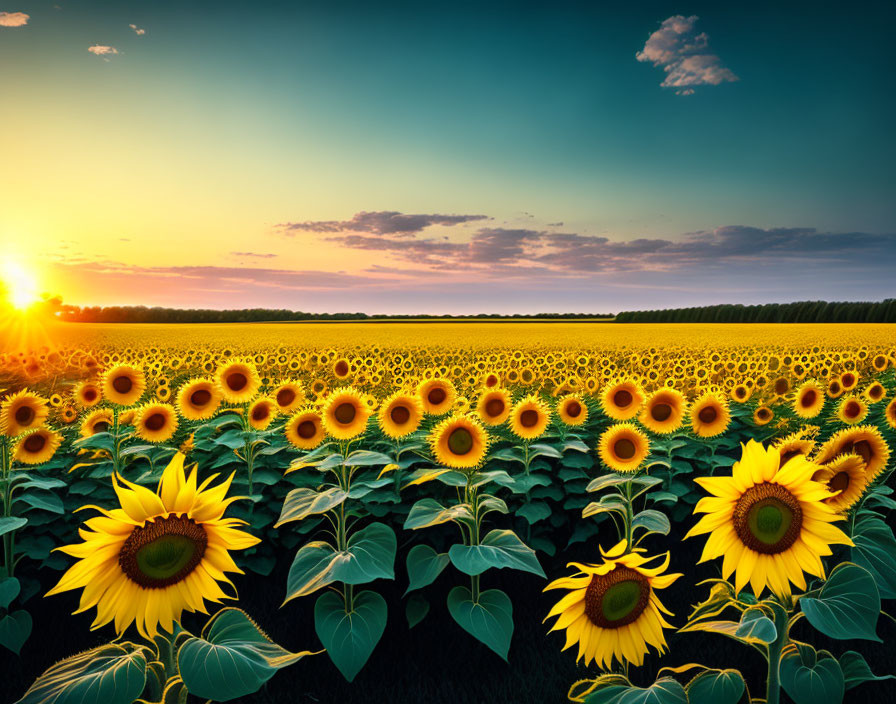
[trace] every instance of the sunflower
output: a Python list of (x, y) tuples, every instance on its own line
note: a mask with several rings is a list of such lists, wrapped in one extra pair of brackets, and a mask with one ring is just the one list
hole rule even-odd
[(812, 480), (824, 484), (832, 494), (823, 501), (839, 513), (843, 513), (850, 509), (862, 496), (869, 482), (865, 464), (861, 457), (855, 454), (841, 454), (830, 462), (820, 467), (813, 475)]
[(674, 432), (681, 426), (686, 408), (686, 400), (682, 393), (674, 389), (664, 388), (651, 394), (639, 416), (640, 423), (650, 430), (658, 434), (668, 434)]
[(255, 396), (261, 384), (260, 378), (255, 364), (250, 361), (232, 360), (219, 367), (215, 374), (215, 380), (224, 400), (230, 403), (245, 403)]
[(490, 389), (498, 386), (501, 380), (499, 375), (493, 372), (489, 372), (484, 376), (483, 381), (483, 386)]
[(839, 379), (835, 378), (830, 380), (828, 384), (826, 392), (828, 397), (833, 398), (837, 398), (843, 394), (844, 390), (842, 385)]
[(825, 389), (814, 380), (810, 380), (803, 383), (797, 390), (793, 405), (793, 410), (800, 417), (806, 419), (815, 417), (821, 412), (825, 399)]
[(226, 498), (233, 476), (210, 488), (214, 475), (197, 486), (196, 468), (185, 477), (183, 453), (177, 453), (164, 471), (156, 492), (113, 475), (113, 486), (121, 507), (108, 511), (99, 509), (103, 515), (88, 519), (80, 533), (85, 542), (58, 548), (77, 559), (47, 596), (83, 587), (78, 613), (96, 606), (97, 615), (92, 625), (93, 630), (113, 621), (119, 636), (134, 622), (142, 637), (154, 638), (160, 629), (170, 633), (185, 611), (207, 613), (204, 600), (216, 602), (228, 597), (217, 582), (223, 582), (234, 588), (225, 572), (242, 572), (233, 561), (228, 551), (246, 549), (258, 543), (258, 539), (238, 529), (245, 521), (223, 517), (224, 511), (236, 498)]
[(256, 430), (265, 430), (271, 423), (277, 415), (278, 411), (275, 401), (266, 397), (261, 397), (252, 402), (249, 407), (247, 412), (247, 416), (250, 426)]
[(0, 432), (8, 436), (14, 437), (30, 430), (39, 428), (45, 421), (49, 413), (49, 409), (46, 399), (25, 389), (4, 400), (0, 406)]
[(738, 403), (743, 403), (750, 399), (752, 391), (746, 384), (741, 383), (734, 386), (730, 392), (730, 396), (732, 400)]
[(474, 417), (455, 414), (445, 419), (433, 428), (429, 436), (429, 442), (436, 461), (443, 466), (460, 469), (469, 469), (477, 467), (484, 459), (489, 439), (484, 427)]
[(578, 570), (576, 574), (553, 581), (544, 589), (565, 589), (569, 591), (551, 610), (546, 618), (559, 617), (550, 630), (566, 629), (565, 650), (578, 643), (577, 661), (583, 658), (586, 667), (594, 660), (605, 669), (611, 668), (614, 659), (640, 666), (650, 645), (662, 654), (667, 646), (662, 629), (672, 627), (662, 615), (672, 615), (659, 600), (656, 591), (671, 586), (682, 574), (664, 574), (670, 560), (668, 552), (659, 566), (651, 567), (647, 564), (661, 556), (649, 557), (643, 555), (643, 548), (623, 555), (626, 542), (622, 541), (607, 553), (602, 550), (602, 564), (594, 565), (571, 562)]
[(557, 406), (557, 413), (562, 422), (569, 426), (578, 426), (582, 425), (587, 421), (588, 415), (588, 409), (581, 397), (577, 394), (569, 394), (561, 398)]
[(222, 395), (220, 390), (212, 379), (193, 379), (180, 387), (176, 397), (177, 408), (182, 416), (189, 420), (205, 420), (210, 418), (214, 415), (221, 403)]
[(287, 422), (284, 429), (287, 440), (296, 448), (306, 450), (314, 449), (322, 443), (326, 435), (320, 414), (312, 409), (304, 409), (295, 413)]
[(386, 399), (380, 407), (378, 414), (378, 424), (383, 433), (390, 438), (397, 439), (403, 438), (416, 431), (423, 416), (423, 406), (418, 396), (401, 392), (396, 392)]
[(844, 391), (850, 391), (857, 386), (859, 379), (857, 373), (850, 371), (846, 371), (839, 376), (840, 383)]
[(825, 571), (820, 557), (832, 554), (830, 544), (853, 544), (846, 534), (830, 523), (843, 518), (823, 501), (831, 495), (824, 485), (812, 480), (819, 467), (801, 456), (792, 458), (782, 467), (779, 451), (750, 440), (743, 448), (741, 459), (733, 465), (732, 476), (694, 478), (695, 482), (713, 496), (700, 499), (693, 512), (705, 514), (685, 537), (710, 533), (700, 563), (723, 556), (722, 575), (727, 580), (736, 569), (735, 588), (739, 593), (749, 581), (755, 597), (759, 599), (766, 586), (778, 597), (790, 596), (790, 582), (802, 589), (806, 588), (803, 571), (823, 579)]
[(598, 445), (598, 454), (605, 465), (615, 471), (628, 473), (637, 471), (646, 458), (649, 452), (649, 441), (646, 435), (631, 423), (620, 423), (610, 427), (602, 433)]
[(65, 405), (67, 406), (63, 407), (60, 413), (60, 419), (62, 423), (67, 425), (72, 423), (78, 418), (78, 414), (75, 408), (70, 405)]
[(754, 410), (753, 417), (753, 423), (758, 426), (763, 426), (769, 423), (774, 417), (774, 413), (772, 409), (765, 405), (761, 405)]
[(304, 403), (305, 397), (304, 387), (297, 381), (285, 381), (278, 386), (272, 393), (273, 398), (277, 405), (280, 412), (284, 414), (291, 413)]
[(866, 418), (868, 411), (867, 404), (859, 398), (851, 395), (842, 398), (837, 407), (837, 416), (840, 421), (846, 424), (853, 425), (860, 423)]
[(808, 458), (815, 446), (815, 440), (808, 436), (815, 431), (805, 428), (784, 437), (773, 444), (773, 446), (779, 453), (781, 458), (780, 465), (782, 467), (791, 459), (797, 456), (802, 456)]
[(879, 402), (885, 398), (887, 392), (885, 387), (879, 382), (873, 382), (864, 390), (863, 394), (868, 401), (873, 404)]
[(601, 396), (601, 406), (607, 416), (615, 420), (627, 420), (633, 418), (638, 412), (644, 400), (643, 392), (638, 384), (632, 381), (621, 381), (610, 385), (603, 392)]
[(707, 393), (702, 396), (691, 406), (689, 414), (692, 430), (698, 437), (714, 437), (724, 432), (727, 428), (731, 418), (728, 405), (723, 399), (712, 393)]
[(44, 427), (29, 432), (20, 438), (14, 449), (14, 459), (24, 464), (33, 465), (41, 464), (50, 460), (62, 441), (62, 436), (48, 428)]
[(478, 400), (476, 410), (478, 416), (483, 423), (488, 426), (497, 426), (503, 424), (507, 419), (512, 408), (512, 402), (510, 394), (506, 389), (500, 388), (492, 388), (481, 393)]
[(86, 437), (103, 432), (108, 432), (112, 429), (113, 423), (113, 413), (111, 409), (106, 408), (102, 408), (93, 411), (85, 417), (80, 426), (80, 436)]
[(418, 385), (417, 392), (423, 404), (425, 412), (432, 415), (442, 415), (448, 412), (453, 405), (457, 395), (454, 385), (446, 379), (436, 378), (425, 380)]
[(521, 399), (513, 406), (510, 416), (510, 426), (513, 433), (524, 440), (532, 440), (543, 434), (550, 420), (550, 408), (535, 395), (530, 395)]
[(143, 371), (138, 367), (125, 364), (119, 364), (106, 372), (103, 377), (102, 392), (103, 397), (113, 403), (123, 406), (130, 406), (137, 402), (143, 394), (146, 388), (146, 381)]
[(347, 379), (351, 374), (351, 367), (347, 359), (341, 358), (333, 363), (332, 367), (333, 375), (340, 381)]
[(146, 441), (156, 443), (164, 442), (171, 438), (177, 429), (178, 425), (177, 416), (172, 406), (163, 403), (151, 402), (138, 409), (135, 419), (136, 436)]
[(813, 460), (816, 464), (827, 464), (836, 457), (845, 453), (858, 454), (866, 464), (866, 470), (869, 476), (869, 481), (873, 481), (886, 466), (890, 455), (890, 449), (880, 432), (875, 426), (863, 425), (843, 429), (833, 434), (821, 447)]
[(328, 434), (336, 439), (343, 440), (354, 438), (365, 431), (368, 418), (371, 412), (359, 393), (350, 386), (334, 390), (327, 398), (322, 409), (322, 419), (324, 427)]
[(887, 406), (884, 414), (888, 424), (891, 428), (896, 429), (896, 397)]
[(102, 393), (99, 385), (91, 381), (87, 380), (81, 382), (75, 387), (73, 395), (76, 402), (81, 406), (87, 408), (96, 406), (102, 399)]

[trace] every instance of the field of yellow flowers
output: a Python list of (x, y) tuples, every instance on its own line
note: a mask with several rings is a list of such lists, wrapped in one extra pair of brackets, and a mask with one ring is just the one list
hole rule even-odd
[[(896, 540), (890, 527), (896, 422), (896, 327), (884, 325), (647, 325), (643, 324), (474, 322), (328, 323), (249, 325), (68, 325), (51, 348), (0, 352), (0, 533), (4, 539), (0, 580), (0, 642), (11, 659), (38, 638), (33, 616), (54, 599), (89, 618), (102, 638), (78, 642), (89, 649), (58, 662), (39, 662), (43, 674), (11, 695), (21, 702), (186, 702), (188, 694), (210, 701), (275, 701), (273, 680), (307, 681), (325, 658), (355, 687), (387, 630), (432, 630), (432, 639), (454, 638), (495, 669), (514, 659), (516, 627), (544, 634), (524, 647), (539, 654), (564, 650), (576, 670), (554, 701), (722, 704), (755, 701), (819, 704), (849, 701), (858, 685), (893, 694), (895, 660), (868, 647), (887, 623), (885, 604), (896, 597)], [(308, 611), (299, 649), (275, 644), (257, 620), (235, 605), (236, 586), (275, 579), (282, 612)], [(762, 657), (762, 668), (742, 666), (737, 650), (727, 663), (683, 662), (675, 653), (707, 654), (724, 640)], [(515, 598), (534, 603), (502, 575), (513, 573), (550, 601), (542, 613), (515, 609)], [(537, 701), (523, 680), (512, 701)], [(366, 701), (385, 701), (386, 694), (366, 691)]]

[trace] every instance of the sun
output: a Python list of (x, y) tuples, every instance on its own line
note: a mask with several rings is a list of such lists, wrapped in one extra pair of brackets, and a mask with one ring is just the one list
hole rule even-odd
[(6, 291), (6, 297), (11, 306), (19, 310), (24, 310), (40, 300), (39, 289), (37, 278), (33, 272), (28, 269), (24, 263), (14, 260), (4, 262), (0, 271), (0, 284)]

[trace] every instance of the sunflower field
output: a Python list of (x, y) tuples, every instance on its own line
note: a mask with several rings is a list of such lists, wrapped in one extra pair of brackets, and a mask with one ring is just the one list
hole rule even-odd
[(896, 621), (887, 612), (896, 596), (893, 475), (896, 441), (896, 333), (892, 326), (787, 325), (425, 324), (286, 326), (100, 326), (53, 347), (0, 354), (0, 641), (8, 701), (121, 704), (199, 701), (397, 701), (398, 670), (417, 669), (419, 701), (734, 704), (741, 702), (833, 704), (867, 696), (896, 699)]

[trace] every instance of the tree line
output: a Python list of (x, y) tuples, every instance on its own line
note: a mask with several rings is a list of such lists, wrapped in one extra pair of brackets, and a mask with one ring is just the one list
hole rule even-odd
[(896, 322), (896, 299), (891, 298), (878, 302), (840, 302), (810, 301), (753, 305), (729, 304), (673, 309), (621, 312), (616, 317), (616, 322), (625, 323), (891, 323)]

